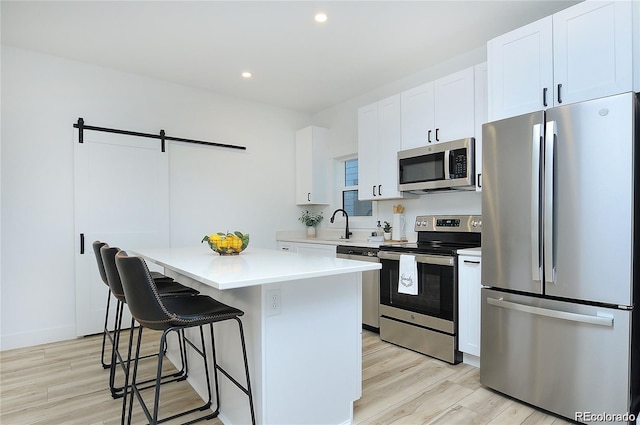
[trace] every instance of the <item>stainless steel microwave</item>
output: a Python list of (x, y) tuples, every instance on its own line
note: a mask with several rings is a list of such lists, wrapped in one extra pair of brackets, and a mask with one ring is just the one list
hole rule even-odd
[(475, 190), (475, 141), (473, 137), (463, 139), (439, 143), (398, 152), (398, 187), (400, 191), (413, 192), (423, 192), (452, 189), (461, 190)]

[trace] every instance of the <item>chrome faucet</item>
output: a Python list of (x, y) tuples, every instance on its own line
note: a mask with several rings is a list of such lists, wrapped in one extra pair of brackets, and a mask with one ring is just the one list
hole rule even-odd
[(335, 215), (337, 212), (342, 211), (346, 221), (345, 234), (344, 238), (349, 240), (349, 236), (352, 234), (349, 230), (349, 220), (348, 213), (343, 209), (338, 209), (333, 212), (333, 213), (330, 219), (330, 223), (334, 223), (334, 219)]

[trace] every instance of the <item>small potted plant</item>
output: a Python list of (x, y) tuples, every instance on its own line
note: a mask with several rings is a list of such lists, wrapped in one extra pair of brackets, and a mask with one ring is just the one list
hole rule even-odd
[(315, 226), (320, 223), (323, 219), (323, 212), (317, 213), (311, 212), (307, 210), (304, 210), (299, 218), (299, 220), (307, 226), (307, 238), (315, 238), (316, 232)]
[(392, 228), (391, 224), (387, 221), (384, 221), (383, 231), (384, 233), (384, 239), (386, 240), (390, 240), (391, 238), (391, 234)]

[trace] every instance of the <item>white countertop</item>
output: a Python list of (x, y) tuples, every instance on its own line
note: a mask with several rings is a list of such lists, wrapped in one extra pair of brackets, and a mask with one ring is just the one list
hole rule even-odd
[(474, 248), (469, 248), (457, 250), (457, 254), (460, 255), (479, 256), (481, 256), (481, 247), (478, 247)]
[(140, 255), (146, 260), (177, 272), (218, 289), (231, 289), (278, 282), (380, 269), (379, 263), (315, 256), (249, 247), (239, 255), (221, 256), (205, 245), (200, 246), (176, 248), (154, 248), (133, 249), (127, 252), (131, 255)]

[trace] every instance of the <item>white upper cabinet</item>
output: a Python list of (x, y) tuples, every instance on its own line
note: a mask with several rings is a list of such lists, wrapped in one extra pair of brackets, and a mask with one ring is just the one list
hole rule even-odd
[(413, 148), (439, 142), (474, 136), (474, 67), (466, 69), (401, 93), (401, 104), (402, 150)]
[(487, 45), (489, 105), (489, 121), (517, 115), (541, 109), (549, 105), (553, 95), (549, 92), (553, 84), (552, 41), (552, 17), (547, 17), (503, 35), (489, 41)]
[(403, 197), (402, 193), (398, 191), (397, 176), (397, 153), (400, 148), (401, 135), (400, 118), (400, 95), (395, 95), (378, 102), (359, 108), (358, 113), (358, 138), (359, 200), (379, 200), (399, 198)]
[(402, 139), (401, 146), (402, 150), (423, 146), (435, 140), (434, 130), (435, 126), (434, 99), (434, 83), (430, 82), (401, 93), (401, 123)]
[(491, 40), (487, 46), (489, 86), (489, 120), (491, 121), (564, 104), (577, 102), (633, 90), (632, 13), (632, 2), (622, 1), (603, 2), (599, 1), (586, 1)]
[(555, 105), (577, 102), (632, 90), (632, 19), (631, 2), (625, 1), (602, 2), (596, 1), (587, 1), (553, 15), (554, 61)]
[(434, 82), (435, 118), (435, 142), (455, 140), (474, 136), (474, 66), (439, 79)]
[(475, 118), (474, 122), (475, 134), (475, 157), (476, 191), (482, 191), (482, 125), (487, 122), (488, 116), (488, 102), (487, 98), (488, 84), (487, 62), (475, 66), (474, 73), (475, 79), (474, 88), (475, 96), (474, 100), (475, 110)]
[(296, 205), (328, 204), (327, 175), (328, 164), (327, 153), (327, 136), (328, 130), (321, 127), (310, 126), (297, 131), (296, 134), (296, 167), (295, 171), (296, 179)]

